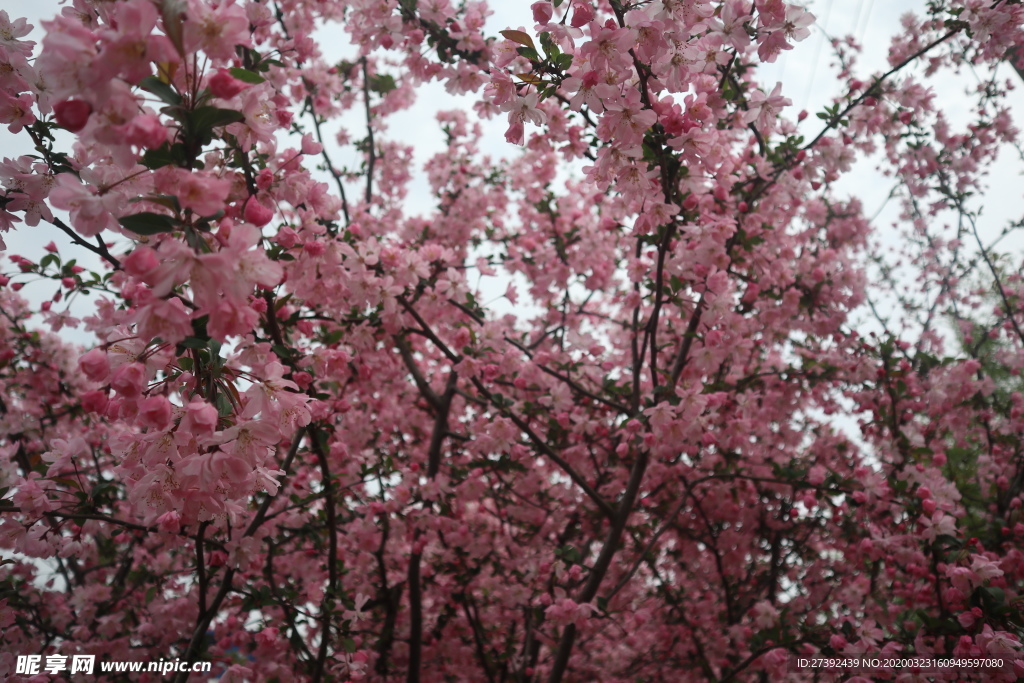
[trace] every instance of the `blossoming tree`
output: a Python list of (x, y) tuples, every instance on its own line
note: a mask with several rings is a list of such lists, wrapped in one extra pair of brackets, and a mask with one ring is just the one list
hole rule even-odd
[[(542, 0), (531, 5), (533, 24), (484, 36), (485, 3), (442, 0), (73, 0), (30, 41), (28, 24), (0, 10), (0, 121), (35, 151), (0, 163), (0, 229), (63, 233), (74, 246), (10, 257), (0, 281), (0, 675), (14, 675), (16, 654), (96, 655), (101, 660), (220, 661), (229, 680), (583, 681), (810, 680), (788, 657), (872, 653), (1005, 658), (1002, 669), (946, 671), (939, 676), (1004, 681), (1021, 675), (1024, 462), (1024, 288), (1019, 267), (986, 243), (972, 198), (999, 151), (1017, 145), (998, 68), (1024, 38), (1024, 6), (1007, 0), (938, 0), (904, 23), (881, 74), (860, 73), (852, 40), (835, 42), (845, 91), (816, 119), (792, 112), (785, 85), (760, 82), (761, 68), (808, 35), (813, 16), (782, 0)], [(437, 117), (446, 148), (425, 165), (436, 204), (419, 215), (405, 210), (412, 150), (389, 135), (388, 123), (432, 79), (477, 103)], [(906, 254), (898, 261), (876, 252), (861, 204), (834, 187), (855, 157), (873, 152), (898, 183)], [(966, 128), (937, 109), (928, 80), (968, 66), (981, 80)], [(510, 161), (494, 163), (481, 152), (481, 119), (507, 117)], [(311, 36), (325, 23), (345, 32), (355, 57), (330, 65)], [(503, 298), (487, 303), (476, 282), (488, 275), (508, 285)], [(39, 307), (16, 293), (29, 280), (56, 293)], [(70, 325), (98, 343), (74, 348), (52, 332)], [(88, 294), (96, 304), (78, 321), (65, 305)], [(87, 251), (104, 262), (95, 273), (76, 263)], [(859, 325), (879, 295), (873, 334)]]

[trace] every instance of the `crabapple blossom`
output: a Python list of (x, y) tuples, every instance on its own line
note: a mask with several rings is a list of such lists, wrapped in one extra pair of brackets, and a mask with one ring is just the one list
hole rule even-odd
[[(883, 654), (1003, 658), (1006, 667), (957, 670), (958, 680), (1012, 681), (1023, 672), (1024, 282), (1020, 260), (986, 237), (980, 201), (999, 154), (1020, 148), (1002, 64), (1024, 37), (1024, 4), (942, 0), (904, 18), (881, 73), (864, 73), (854, 40), (834, 41), (842, 91), (818, 117), (792, 111), (793, 85), (766, 82), (763, 66), (808, 37), (814, 16), (786, 0), (705, 0), (522, 2), (522, 26), (490, 36), (485, 2), (361, 0), (74, 0), (38, 29), (0, 9), (0, 124), (33, 152), (0, 161), (0, 231), (31, 230), (45, 248), (3, 256), (0, 296), (0, 677), (17, 676), (15, 654), (214, 663), (221, 681), (450, 681), (817, 680), (818, 672), (790, 669), (790, 657)], [(880, 164), (902, 212), (881, 249), (869, 211), (838, 182), (864, 157)], [(437, 117), (438, 144), (424, 160), (404, 141), (398, 117), (433, 80), (459, 99)], [(967, 66), (980, 83), (958, 115), (942, 110), (933, 84)], [(505, 141), (488, 139), (487, 119), (503, 119)], [(422, 186), (432, 201), (410, 201)]]

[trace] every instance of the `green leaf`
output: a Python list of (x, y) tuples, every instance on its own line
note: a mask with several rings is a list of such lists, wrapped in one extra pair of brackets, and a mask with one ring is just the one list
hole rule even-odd
[(119, 219), (119, 223), (126, 229), (140, 235), (152, 235), (174, 231), (178, 227), (178, 223), (172, 218), (165, 215), (148, 212), (141, 212), (141, 213), (125, 216)]
[(191, 349), (205, 349), (207, 345), (207, 340), (199, 338), (194, 336), (186, 337), (186, 338), (178, 344), (178, 346)]
[(557, 45), (551, 38), (550, 33), (544, 32), (539, 35), (541, 45), (545, 54), (549, 59), (554, 60), (561, 54), (561, 52)]
[(270, 348), (282, 359), (287, 359), (292, 356), (292, 350), (285, 346), (276, 344)]
[(146, 195), (148, 196), (138, 197), (129, 200), (131, 203), (146, 202), (154, 203), (176, 212), (180, 210), (180, 206), (176, 197), (172, 195)]
[(233, 77), (242, 82), (253, 84), (259, 84), (265, 82), (264, 78), (255, 72), (242, 68), (237, 67), (229, 69), (229, 72)]
[(532, 47), (521, 47), (516, 49), (517, 53), (523, 56), (532, 61), (541, 61), (539, 53)]
[(188, 140), (193, 144), (204, 145), (209, 144), (213, 137), (213, 129), (234, 123), (244, 121), (244, 116), (238, 111), (210, 106), (204, 106), (185, 113), (184, 120)]
[(394, 77), (388, 74), (377, 74), (370, 77), (368, 83), (369, 89), (382, 95), (384, 95), (396, 89), (397, 85)]
[(190, 124), (195, 131), (214, 128), (228, 125), (232, 123), (244, 121), (244, 115), (237, 111), (228, 109), (224, 109), (211, 106), (202, 106), (189, 113), (188, 119)]
[(988, 587), (979, 587), (975, 592), (972, 602), (974, 602), (990, 613), (1005, 604), (1005, 592), (1001, 588), (990, 586)]
[(182, 99), (178, 93), (169, 85), (165, 83), (155, 76), (148, 76), (139, 81), (139, 87), (143, 90), (148, 92), (156, 96), (164, 102), (170, 105), (181, 105)]
[(221, 417), (225, 417), (230, 416), (233, 412), (234, 408), (223, 393), (219, 393), (216, 397), (215, 402), (218, 413)]
[(579, 564), (582, 558), (580, 551), (574, 546), (570, 545), (566, 545), (555, 550), (555, 555), (560, 558), (568, 564)]
[(183, 146), (179, 143), (175, 143), (173, 146), (166, 142), (159, 148), (146, 150), (142, 158), (142, 163), (151, 170), (155, 170), (162, 167), (170, 165), (183, 165), (185, 156)]
[(183, 16), (185, 12), (186, 4), (185, 0), (161, 0), (160, 6), (164, 27), (164, 31), (180, 56), (185, 57), (185, 52), (183, 42)]

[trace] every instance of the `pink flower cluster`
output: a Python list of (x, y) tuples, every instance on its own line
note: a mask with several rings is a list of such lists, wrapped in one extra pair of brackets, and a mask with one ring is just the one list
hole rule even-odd
[[(853, 39), (834, 42), (844, 92), (816, 117), (789, 114), (791, 88), (759, 70), (809, 36), (813, 14), (784, 0), (537, 1), (522, 10), (535, 24), (487, 37), (484, 2), (369, 0), (72, 0), (28, 42), (31, 26), (0, 10), (0, 122), (35, 152), (0, 162), (0, 231), (28, 228), (72, 242), (8, 258), (0, 279), (0, 549), (0, 677), (19, 675), (13, 653), (216, 662), (222, 681), (813, 679), (788, 668), (789, 657), (872, 653), (1005, 658), (1002, 669), (958, 672), (966, 681), (1022, 677), (1024, 353), (1024, 283), (1019, 265), (984, 238), (976, 199), (1000, 151), (1019, 143), (999, 66), (1024, 36), (1024, 5), (952, 0), (907, 17), (889, 52), (890, 71), (862, 74)], [(836, 182), (867, 154), (883, 163), (902, 205), (896, 254), (881, 252), (865, 208)], [(422, 164), (393, 118), (433, 79), (475, 104), (437, 115), (441, 143)], [(938, 108), (931, 83), (968, 62), (981, 81), (965, 124)], [(484, 119), (505, 117), (512, 158), (498, 164), (487, 156)], [(328, 60), (315, 39), (335, 30), (346, 58)], [(96, 341), (73, 349), (55, 332), (76, 327)]]

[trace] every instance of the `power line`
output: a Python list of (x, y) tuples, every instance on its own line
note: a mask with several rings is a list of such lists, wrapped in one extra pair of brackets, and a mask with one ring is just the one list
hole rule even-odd
[[(864, 19), (864, 24), (863, 28), (858, 28), (855, 35), (858, 37), (858, 41), (861, 41), (860, 35), (866, 31), (870, 23), (870, 19), (874, 4), (876, 0), (869, 0), (868, 9), (865, 15)], [(858, 11), (858, 21), (859, 19), (859, 9)]]
[[(820, 61), (821, 51), (824, 43), (827, 39), (827, 34), (825, 30), (829, 20), (833, 4), (833, 0), (828, 0), (823, 21), (820, 24), (816, 22), (815, 26), (819, 29), (821, 36), (817, 46), (810, 80), (809, 80), (803, 103), (802, 110), (807, 108)], [(858, 0), (862, 3), (864, 0)]]

